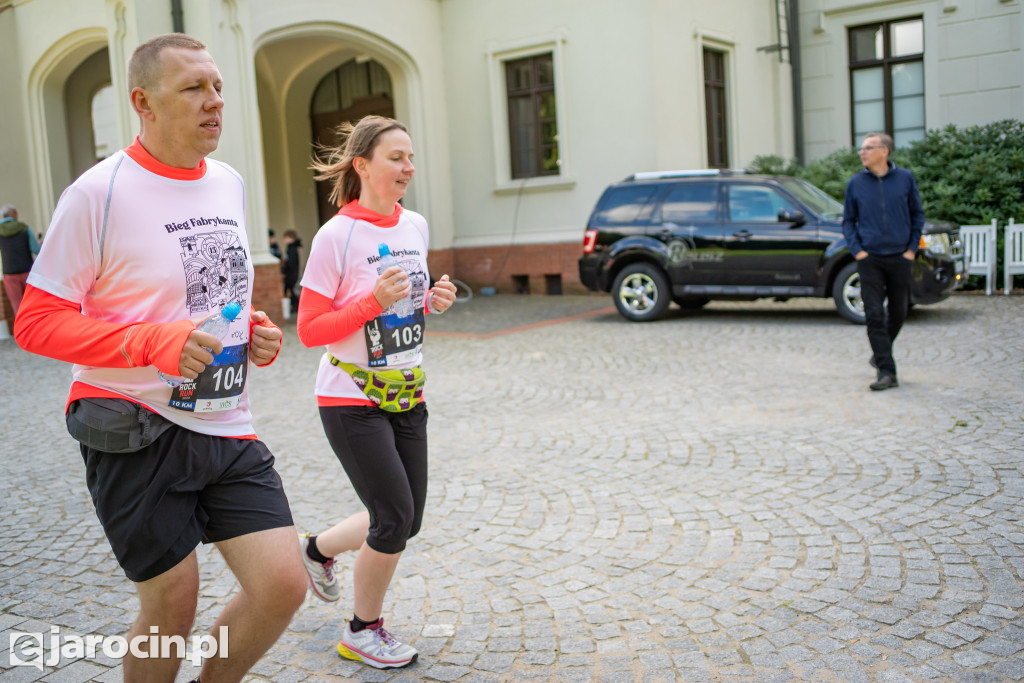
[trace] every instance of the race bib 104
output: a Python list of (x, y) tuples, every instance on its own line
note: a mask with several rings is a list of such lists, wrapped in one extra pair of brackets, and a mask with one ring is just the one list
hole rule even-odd
[(248, 344), (225, 347), (196, 379), (185, 381), (173, 389), (168, 405), (176, 409), (199, 413), (223, 411), (237, 408), (246, 380)]

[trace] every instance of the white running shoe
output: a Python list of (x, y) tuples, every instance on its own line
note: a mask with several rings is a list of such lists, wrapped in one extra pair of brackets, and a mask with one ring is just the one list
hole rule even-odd
[(310, 536), (310, 532), (299, 534), (301, 553), (313, 593), (322, 600), (332, 602), (339, 600), (341, 592), (339, 583), (334, 573), (335, 560), (331, 558), (327, 563), (322, 564), (310, 558), (307, 552)]
[(417, 659), (418, 653), (414, 648), (395, 639), (383, 626), (383, 618), (354, 634), (351, 630), (351, 623), (347, 624), (342, 639), (337, 648), (339, 654), (345, 658), (363, 662), (373, 667), (381, 669), (404, 667)]

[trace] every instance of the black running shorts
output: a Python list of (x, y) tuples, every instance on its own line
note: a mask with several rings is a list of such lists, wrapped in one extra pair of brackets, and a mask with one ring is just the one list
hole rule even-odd
[(249, 533), (294, 525), (280, 477), (274, 468), (274, 458), (262, 441), (203, 435), (175, 425), (146, 447), (136, 452), (112, 454), (81, 445), (86, 468), (87, 483), (98, 517), (118, 561), (128, 578), (138, 583), (156, 577), (184, 560), (200, 544), (231, 539)]

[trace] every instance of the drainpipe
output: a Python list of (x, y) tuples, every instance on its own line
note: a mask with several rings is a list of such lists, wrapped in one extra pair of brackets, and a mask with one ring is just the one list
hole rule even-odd
[(804, 165), (804, 127), (802, 105), (802, 82), (799, 11), (798, 0), (788, 0), (788, 32), (789, 54), (791, 66), (793, 108), (794, 142), (796, 160), (799, 165)]
[(183, 15), (182, 0), (171, 0), (171, 8), (173, 31), (177, 33), (184, 33), (184, 22)]

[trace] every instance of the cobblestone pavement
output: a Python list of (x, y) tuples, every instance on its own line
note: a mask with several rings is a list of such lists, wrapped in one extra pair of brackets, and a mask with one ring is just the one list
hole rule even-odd
[[(342, 557), (344, 594), (335, 606), (309, 598), (287, 632), (246, 681), (572, 681), (1021, 680), (1024, 676), (1024, 334), (1024, 297), (961, 295), (935, 306), (916, 308), (897, 345), (901, 388), (873, 394), (865, 332), (840, 320), (828, 301), (721, 303), (651, 324), (626, 323), (598, 296), (476, 298), (429, 322), (426, 363), (430, 411), (431, 485), (424, 530), (404, 555), (384, 609), (388, 626), (422, 652), (419, 661), (404, 670), (378, 671), (340, 658), (333, 650), (351, 606), (351, 557)], [(0, 470), (0, 681), (121, 681), (119, 663), (110, 657), (64, 662), (59, 669), (9, 665), (10, 632), (123, 635), (135, 613), (134, 591), (116, 566), (92, 511), (76, 447), (64, 430), (62, 415), (70, 368), (0, 342), (0, 376), (5, 398)], [(357, 500), (323, 436), (311, 391), (318, 351), (303, 349), (286, 325), (286, 348), (275, 366), (253, 373), (258, 432), (274, 451), (300, 528), (317, 531), (358, 509)], [(236, 587), (215, 549), (202, 548), (199, 631), (208, 627)], [(178, 680), (195, 674), (186, 662)]]

